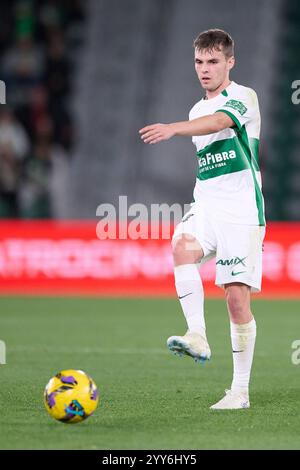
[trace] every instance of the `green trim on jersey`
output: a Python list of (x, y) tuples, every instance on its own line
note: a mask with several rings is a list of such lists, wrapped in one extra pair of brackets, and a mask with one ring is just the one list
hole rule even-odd
[[(219, 110), (215, 111), (215, 113), (218, 112), (222, 112), (228, 115), (234, 122), (238, 128), (239, 129), (241, 129), (242, 125), (241, 124), (235, 115), (230, 112), (230, 111), (222, 109), (218, 109)], [(232, 127), (234, 127), (233, 125)]]
[(259, 139), (253, 138), (249, 138), (247, 135), (248, 139), (248, 142), (251, 154), (253, 158), (252, 160), (253, 166), (255, 171), (260, 171), (259, 164)]
[(246, 156), (248, 160), (252, 175), (254, 183), (255, 189), (255, 195), (256, 203), (258, 214), (259, 225), (263, 226), (266, 225), (264, 213), (264, 205), (262, 193), (260, 186), (259, 186), (255, 172), (259, 171), (258, 162), (258, 142), (252, 142), (259, 139), (251, 139), (251, 143), (249, 140), (245, 126), (244, 126), (239, 130), (235, 132), (240, 136), (240, 144), (243, 148), (243, 152)]
[(221, 93), (223, 96), (228, 97), (228, 93), (225, 88)]

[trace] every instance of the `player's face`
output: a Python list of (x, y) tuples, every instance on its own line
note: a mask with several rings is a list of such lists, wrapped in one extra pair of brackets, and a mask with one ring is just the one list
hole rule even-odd
[(234, 56), (227, 59), (223, 52), (219, 50), (214, 49), (211, 51), (200, 50), (195, 49), (195, 69), (202, 87), (206, 90), (212, 92), (216, 90), (228, 79), (230, 70), (234, 64)]

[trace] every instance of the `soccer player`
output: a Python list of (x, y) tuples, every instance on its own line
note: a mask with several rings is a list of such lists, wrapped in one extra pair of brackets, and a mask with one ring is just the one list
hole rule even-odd
[(147, 126), (139, 131), (144, 142), (152, 145), (176, 136), (190, 136), (197, 149), (198, 167), (193, 202), (189, 211), (175, 229), (172, 242), (176, 290), (186, 319), (188, 330), (184, 336), (171, 336), (166, 343), (170, 350), (180, 355), (185, 354), (202, 362), (210, 359), (211, 353), (207, 339), (204, 315), (204, 295), (202, 283), (197, 265), (205, 263), (209, 259), (216, 256), (216, 285), (224, 288), (230, 322), (230, 329), (233, 359), (233, 378), (230, 389), (225, 391), (225, 396), (210, 408), (215, 409), (236, 409), (249, 408), (249, 383), (256, 337), (256, 323), (250, 308), (250, 294), (261, 290), (262, 264), (262, 247), (265, 231), (264, 203), (261, 188), (261, 178), (258, 163), (258, 152), (260, 128), (260, 112), (256, 93), (250, 88), (237, 84), (228, 77), (234, 65), (234, 42), (228, 33), (217, 28), (200, 33), (194, 42), (195, 56), (195, 70), (206, 95), (191, 109), (188, 121), (165, 124), (159, 123)]

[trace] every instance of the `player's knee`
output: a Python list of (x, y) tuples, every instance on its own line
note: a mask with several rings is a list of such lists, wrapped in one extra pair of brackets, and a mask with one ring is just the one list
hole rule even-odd
[(172, 243), (172, 248), (174, 263), (175, 265), (179, 265), (193, 263), (197, 262), (201, 259), (202, 253), (201, 247), (198, 244), (194, 238), (185, 236), (175, 238)]
[(187, 253), (186, 248), (186, 243), (185, 238), (175, 239), (172, 245), (172, 249), (173, 257), (175, 265), (182, 264), (189, 258), (189, 253)]
[(249, 302), (248, 297), (245, 293), (243, 289), (238, 286), (231, 286), (226, 288), (226, 299), (230, 317), (232, 321), (237, 323), (247, 321), (248, 316), (251, 315)]
[(244, 314), (245, 307), (239, 298), (229, 295), (227, 299), (227, 303), (230, 315), (232, 320), (237, 320), (238, 323), (238, 321)]

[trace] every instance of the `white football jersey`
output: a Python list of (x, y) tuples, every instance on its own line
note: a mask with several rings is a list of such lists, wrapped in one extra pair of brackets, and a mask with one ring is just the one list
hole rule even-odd
[(233, 223), (255, 225), (265, 225), (264, 202), (261, 187), (261, 176), (259, 168), (258, 157), (260, 126), (260, 112), (256, 93), (251, 89), (233, 82), (221, 93), (212, 99), (202, 99), (194, 105), (189, 114), (189, 119), (191, 120), (221, 111), (229, 115), (236, 124), (232, 127), (212, 134), (200, 136), (193, 136), (192, 140), (197, 149), (198, 167), (194, 196), (195, 202), (200, 204), (209, 214), (217, 219)]

